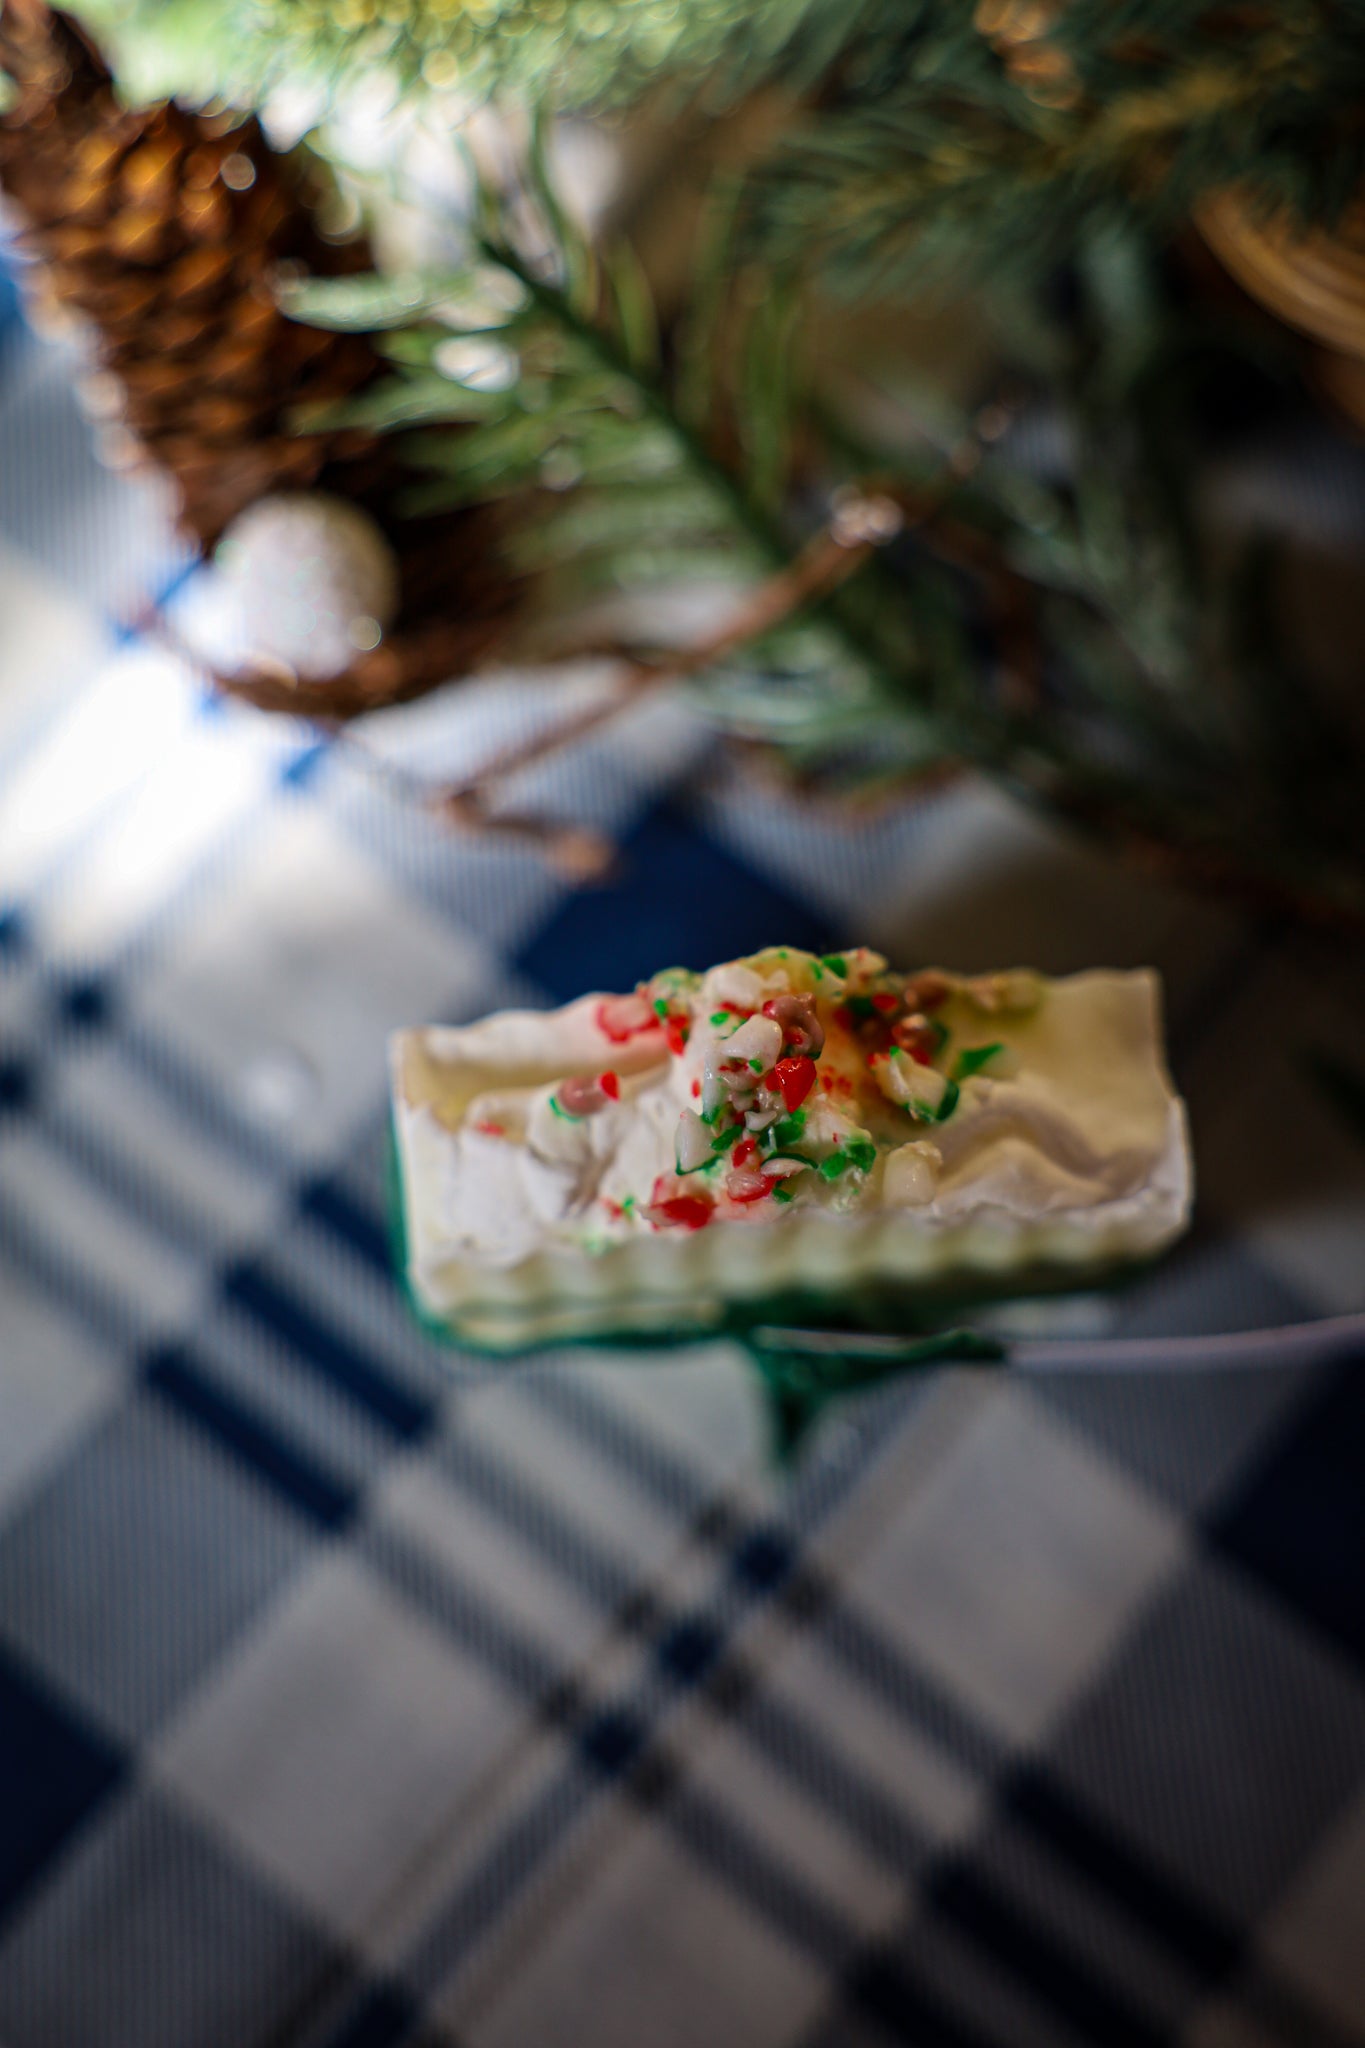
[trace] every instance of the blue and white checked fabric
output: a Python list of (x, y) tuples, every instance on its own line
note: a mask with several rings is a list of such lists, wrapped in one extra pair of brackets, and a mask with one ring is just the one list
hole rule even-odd
[[(188, 572), (151, 488), (99, 469), (72, 399), (72, 362), (10, 321), (0, 325), (0, 2044), (13, 2048), (875, 2048), (1338, 2048), (1365, 2041), (1365, 1339), (1349, 1321), (1232, 1369), (1173, 1371), (1161, 1339), (1351, 1315), (1365, 1308), (1365, 1148), (1311, 1077), (1315, 1054), (1360, 1064), (1365, 972), (1104, 866), (973, 785), (866, 827), (796, 812), (727, 769), (683, 707), (660, 705), (528, 779), (527, 796), (619, 835), (624, 868), (610, 889), (575, 895), (521, 847), (457, 840), (307, 732), (207, 698), (196, 680), (122, 624)], [(1200, 1224), (1186, 1247), (1132, 1291), (1016, 1312), (1014, 1332), (1067, 1340), (1009, 1373), (951, 1371), (888, 1385), (823, 1416), (792, 1470), (774, 1466), (760, 1389), (728, 1345), (634, 1359), (579, 1351), (498, 1369), (432, 1347), (405, 1314), (390, 1271), (384, 1204), (385, 1034), (392, 1026), (628, 984), (665, 960), (701, 964), (776, 937), (823, 946), (865, 938), (904, 960), (1160, 963), (1201, 1169)], [(375, 720), (371, 743), (393, 759), (454, 768), (545, 712), (546, 684), (509, 677)], [(1106, 1343), (1148, 1345), (1118, 1373)]]

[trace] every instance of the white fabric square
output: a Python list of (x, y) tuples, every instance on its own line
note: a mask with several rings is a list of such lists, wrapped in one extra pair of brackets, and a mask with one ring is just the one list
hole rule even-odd
[[(0, 748), (6, 748), (41, 721), (51, 721), (58, 708), (109, 655), (108, 632), (95, 609), (73, 602), (71, 594), (53, 584), (34, 561), (0, 541), (0, 615), (6, 626), (0, 637)], [(0, 869), (0, 892), (8, 885)]]
[(83, 845), (48, 908), (44, 934), (46, 951), (55, 959), (68, 958), (87, 966), (117, 955), (150, 919), (190, 908), (183, 900), (203, 866), (234, 833), (260, 824), (259, 809), (273, 788), (280, 766), (297, 744), (297, 730), (287, 721), (196, 716), (201, 687), (186, 670), (173, 670), (166, 680), (171, 704), (182, 716), (151, 723), (145, 678), (135, 675), (120, 679), (126, 718), (141, 731), (146, 758), (134, 800), (121, 806)]
[(1121, 1635), (1141, 1599), (1175, 1564), (1182, 1548), (1179, 1526), (1139, 1491), (1048, 1422), (1039, 1406), (1021, 1389), (999, 1385), (973, 1425), (933, 1470), (865, 1555), (852, 1580), (854, 1595), (885, 1617), (905, 1643), (1006, 1736), (1021, 1742), (1034, 1740)]
[(743, 1473), (759, 1473), (768, 1462), (767, 1413), (763, 1386), (738, 1345), (711, 1344), (672, 1351), (620, 1352), (604, 1359), (578, 1354), (566, 1358), (560, 1370), (609, 1411), (619, 1411), (633, 1427), (658, 1440), (661, 1448), (693, 1463), (699, 1478), (716, 1484)]
[(657, 1828), (640, 1823), (606, 1866), (587, 1879), (566, 1912), (524, 1950), (495, 2004), (476, 2015), (465, 2015), (457, 2000), (446, 2001), (448, 2015), (473, 2048), (641, 2048), (774, 2048), (792, 2041), (818, 2010), (828, 1985), (824, 1971), (759, 1920), (741, 1900), (707, 1875)]
[(183, 669), (167, 656), (136, 646), (104, 657), (90, 683), (24, 752), (17, 768), (6, 779), (5, 801), (0, 810), (0, 894), (11, 895), (39, 884), (55, 862), (67, 860), (121, 806), (133, 798), (159, 756), (181, 746), (195, 706)]
[(276, 1611), (168, 1729), (153, 1758), (153, 1769), (275, 1879), (304, 1898), (323, 1919), (358, 1936), (415, 1860), (461, 1825), (461, 1812), (480, 1777), (515, 1737), (519, 1721), (506, 1694), (484, 1672), (417, 1619), (345, 1554), (331, 1554), (302, 1577)]
[(338, 836), (319, 813), (288, 807), (266, 824), (238, 869), (223, 881), (171, 963), (144, 989), (143, 1013), (178, 1043), (236, 1105), (275, 1123), (301, 1153), (311, 1155), (326, 1148), (387, 1096), (386, 1038), (397, 1025), (483, 1007), (492, 970), (486, 954), (396, 892), (375, 866)]

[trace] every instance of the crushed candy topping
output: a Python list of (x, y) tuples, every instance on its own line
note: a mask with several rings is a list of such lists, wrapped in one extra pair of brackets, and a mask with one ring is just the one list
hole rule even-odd
[(597, 1006), (595, 1020), (598, 1031), (612, 1044), (624, 1044), (634, 1037), (657, 1028), (657, 1019), (649, 1002), (639, 991), (630, 995), (604, 998)]
[[(594, 1114), (605, 1107), (609, 1095), (599, 1080), (590, 1077), (576, 1076), (563, 1080), (551, 1102), (551, 1107), (561, 1115), (575, 1119)], [(619, 1081), (615, 1090), (619, 1096)]]
[(644, 1213), (655, 1229), (673, 1226), (691, 1230), (703, 1228), (713, 1220), (715, 1204), (707, 1197), (684, 1192), (671, 1193), (669, 1176), (661, 1175), (656, 1180)]
[[(1041, 998), (1042, 984), (1031, 974), (1005, 973), (968, 980), (935, 970), (897, 976), (881, 956), (863, 947), (819, 957), (777, 947), (699, 976), (675, 968), (655, 976), (629, 996), (601, 1001), (597, 1025), (613, 1043), (646, 1031), (658, 1032), (673, 1059), (693, 1059), (674, 1136), (674, 1173), (661, 1177), (635, 1213), (653, 1228), (695, 1229), (765, 1202), (855, 1206), (880, 1158), (888, 1160), (885, 1200), (903, 1204), (930, 1198), (939, 1154), (914, 1132), (951, 1119), (961, 1103), (964, 1083), (1009, 1080), (1019, 1069), (1018, 1052), (1002, 1039), (971, 1029), (973, 1017), (1025, 1013)], [(550, 1100), (557, 1113), (575, 1120), (621, 1099), (621, 1078), (611, 1070), (561, 1083)], [(623, 1218), (633, 1212), (624, 1202), (608, 1212)]]
[(818, 1057), (824, 1045), (824, 1029), (819, 1020), (814, 997), (807, 994), (787, 994), (764, 1002), (762, 1014), (778, 1023), (782, 1031), (784, 1044), (790, 1052)]
[(803, 1056), (780, 1058), (773, 1070), (775, 1081), (789, 1116), (806, 1100), (816, 1082), (817, 1070), (813, 1059)]

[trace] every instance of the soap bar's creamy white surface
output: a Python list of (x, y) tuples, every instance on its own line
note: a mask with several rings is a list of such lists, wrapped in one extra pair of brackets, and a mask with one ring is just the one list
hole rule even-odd
[[(658, 976), (639, 1000), (591, 996), (556, 1012), (508, 1012), (467, 1027), (405, 1032), (392, 1042), (392, 1066), (411, 1284), (433, 1314), (517, 1335), (634, 1323), (645, 1300), (663, 1324), (679, 1306), (809, 1284), (837, 1288), (865, 1278), (931, 1278), (1042, 1261), (1079, 1267), (1154, 1251), (1184, 1227), (1191, 1197), (1185, 1118), (1163, 1064), (1156, 976), (1098, 971), (1051, 982), (1020, 974), (981, 984), (946, 976), (929, 1018), (943, 1052), (910, 1058), (887, 1040), (892, 1021), (869, 1008), (877, 1000), (914, 1036), (916, 1020), (880, 957), (856, 948), (830, 965), (790, 949), (775, 949), (700, 976)], [(779, 1029), (763, 1012), (791, 993), (804, 1000), (826, 1033), (813, 1073), (790, 1057), (799, 1022)], [(610, 1098), (598, 1091), (589, 1114), (569, 1115), (560, 1100), (567, 1077), (606, 1077)], [(793, 1123), (779, 1103), (780, 1143), (771, 1116), (782, 1071), (807, 1090)], [(729, 1125), (730, 1150), (705, 1151)], [(990, 1045), (997, 1048), (978, 1073), (970, 1065)]]

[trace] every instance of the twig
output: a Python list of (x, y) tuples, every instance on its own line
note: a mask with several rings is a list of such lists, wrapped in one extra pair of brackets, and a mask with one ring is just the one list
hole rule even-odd
[(626, 657), (625, 673), (615, 694), (510, 747), (456, 784), (426, 789), (422, 802), (453, 823), (544, 834), (544, 824), (525, 817), (513, 821), (490, 808), (489, 797), (497, 785), (543, 758), (573, 744), (633, 707), (645, 693), (697, 674), (770, 631), (847, 580), (876, 548), (890, 540), (903, 524), (899, 509), (889, 497), (845, 493), (837, 500), (831, 521), (789, 566), (762, 582), (723, 626), (702, 641), (650, 661)]

